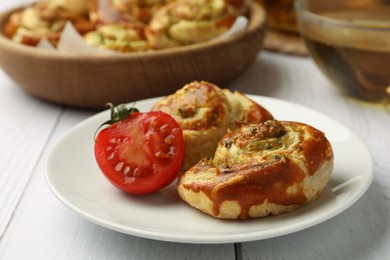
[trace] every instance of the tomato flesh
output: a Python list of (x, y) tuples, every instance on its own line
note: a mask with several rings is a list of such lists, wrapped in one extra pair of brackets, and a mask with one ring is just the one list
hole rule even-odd
[(146, 194), (159, 190), (172, 182), (177, 176), (183, 166), (184, 158), (184, 143), (182, 130), (175, 120), (166, 113), (159, 111), (153, 111), (145, 113), (133, 112), (127, 119), (118, 122), (100, 131), (96, 139), (95, 148), (95, 154), (96, 160), (100, 168), (109, 181), (118, 188), (126, 192), (134, 194)]

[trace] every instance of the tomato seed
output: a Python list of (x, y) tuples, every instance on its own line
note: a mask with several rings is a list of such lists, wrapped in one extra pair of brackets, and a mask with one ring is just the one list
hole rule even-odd
[(135, 168), (133, 172), (133, 176), (136, 177), (138, 177), (139, 173), (139, 169), (137, 168)]
[(164, 140), (165, 143), (169, 145), (173, 144), (174, 138), (174, 136), (172, 135), (168, 135)]
[(124, 164), (123, 162), (119, 162), (115, 167), (115, 169), (117, 172), (121, 171), (122, 168)]
[(160, 132), (163, 134), (169, 134), (170, 130), (170, 129), (168, 124), (165, 124), (160, 127)]
[(111, 160), (116, 156), (114, 155), (116, 154), (112, 153), (107, 156), (107, 160)]
[(130, 169), (129, 165), (128, 167), (127, 165), (124, 169), (123, 174), (126, 175), (129, 173)]
[(159, 151), (155, 153), (155, 156), (159, 158), (166, 159), (171, 159), (173, 158), (172, 154), (168, 153), (165, 153), (161, 151)]

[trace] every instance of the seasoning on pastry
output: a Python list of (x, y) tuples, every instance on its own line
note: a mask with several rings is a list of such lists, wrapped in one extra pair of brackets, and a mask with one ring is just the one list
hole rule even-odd
[(231, 92), (226, 89), (222, 90), (217, 86), (208, 82), (202, 81), (195, 81), (186, 85), (175, 93), (165, 98), (154, 105), (151, 110), (160, 110), (171, 115), (179, 124), (182, 128), (186, 147), (186, 152), (185, 161), (183, 169), (187, 169), (194, 165), (206, 156), (213, 156), (218, 143), (225, 133), (230, 129), (234, 129), (244, 124), (251, 123), (259, 123), (274, 118), (267, 110), (244, 95), (238, 92)]
[(131, 52), (144, 51), (150, 48), (149, 47), (144, 33), (145, 26), (140, 22), (135, 21), (133, 22), (127, 22), (123, 21), (110, 24), (104, 24), (97, 26), (97, 30), (87, 33), (84, 37), (85, 41), (90, 45), (99, 49), (106, 50), (112, 50), (120, 52)]
[(41, 39), (45, 38), (50, 41), (53, 45), (57, 45), (61, 32), (67, 21), (71, 22), (75, 28), (80, 34), (84, 34), (94, 28), (94, 26), (87, 17), (74, 12), (59, 8), (52, 8), (48, 6), (46, 2), (39, 2), (12, 14), (9, 19), (5, 27), (5, 35), (14, 41), (24, 44), (35, 46)]
[(276, 215), (294, 210), (313, 201), (319, 196), (326, 186), (333, 170), (333, 153), (330, 143), (322, 132), (306, 124), (296, 122), (278, 121), (271, 120), (260, 124), (249, 124), (226, 134), (219, 143), (213, 159), (204, 159), (186, 172), (179, 176), (177, 187), (180, 197), (190, 205), (214, 217), (224, 219), (242, 219), (263, 217), (269, 215)]
[(148, 23), (158, 8), (173, 0), (112, 0), (112, 4), (115, 9), (119, 12), (133, 17), (142, 22)]
[[(158, 49), (166, 48), (202, 42), (209, 40), (225, 32), (231, 27), (238, 15), (242, 13), (244, 9), (243, 0), (241, 6), (237, 4), (239, 1), (211, 0), (177, 0), (163, 6), (156, 11), (148, 26), (146, 33), (148, 40), (153, 48)], [(232, 1), (235, 5), (228, 3)]]
[(55, 9), (59, 10), (60, 9), (65, 11), (83, 16), (88, 16), (93, 4), (97, 0), (45, 0), (46, 3), (49, 9)]
[(96, 0), (92, 6), (89, 15), (90, 20), (96, 24), (103, 24), (114, 23), (124, 21), (138, 21), (135, 18), (123, 13), (121, 13), (114, 7), (113, 2), (112, 0)]

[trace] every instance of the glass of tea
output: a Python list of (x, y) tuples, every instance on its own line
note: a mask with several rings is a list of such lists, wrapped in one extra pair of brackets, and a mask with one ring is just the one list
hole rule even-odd
[(390, 99), (390, 0), (326, 0), (297, 0), (295, 6), (300, 30), (311, 55), (318, 66), (323, 72), (343, 93), (355, 99), (376, 103), (389, 103)]

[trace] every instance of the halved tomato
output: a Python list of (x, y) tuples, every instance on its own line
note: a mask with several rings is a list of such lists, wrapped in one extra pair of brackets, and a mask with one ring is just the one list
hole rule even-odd
[(128, 193), (135, 194), (147, 194), (158, 190), (168, 185), (177, 177), (184, 163), (184, 143), (182, 130), (175, 120), (169, 115), (160, 111), (154, 111), (142, 113), (133, 108), (128, 109), (122, 105), (115, 108), (111, 105), (112, 113), (112, 120), (107, 122), (110, 125), (99, 132), (96, 138), (95, 147), (95, 158), (100, 168), (109, 181), (118, 188)]

